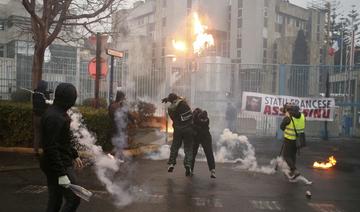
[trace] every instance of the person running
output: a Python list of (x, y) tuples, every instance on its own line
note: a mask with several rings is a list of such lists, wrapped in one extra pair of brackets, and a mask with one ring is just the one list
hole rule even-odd
[(207, 161), (208, 167), (209, 167), (210, 175), (211, 178), (216, 178), (215, 171), (215, 162), (212, 147), (212, 137), (209, 130), (209, 120), (208, 115), (206, 110), (203, 110), (199, 108), (196, 108), (193, 112), (194, 128), (196, 133), (193, 146), (193, 153), (192, 170), (194, 170), (195, 159), (200, 145), (203, 147)]

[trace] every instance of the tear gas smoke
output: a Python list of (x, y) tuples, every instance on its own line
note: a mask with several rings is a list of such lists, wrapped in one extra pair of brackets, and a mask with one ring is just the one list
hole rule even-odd
[(112, 138), (111, 140), (114, 147), (114, 150), (116, 158), (119, 158), (124, 159), (124, 154), (123, 156), (122, 151), (123, 149), (128, 147), (128, 143), (127, 145), (128, 139), (127, 131), (128, 121), (128, 115), (129, 109), (128, 107), (125, 103), (123, 106), (117, 109), (114, 115), (115, 115), (116, 133)]
[(98, 179), (105, 185), (106, 189), (113, 197), (117, 206), (124, 206), (129, 204), (133, 201), (133, 197), (131, 192), (126, 188), (126, 183), (122, 182), (113, 182), (114, 177), (116, 173), (120, 170), (121, 161), (113, 158), (104, 153), (101, 147), (95, 144), (97, 139), (91, 134), (83, 123), (82, 115), (76, 111), (70, 110), (69, 113), (72, 121), (71, 124), (71, 129), (76, 140), (87, 149), (93, 157), (95, 173), (96, 173)]
[[(216, 151), (214, 152), (215, 158), (216, 163), (235, 163), (240, 164), (235, 167), (235, 169), (244, 169), (252, 172), (256, 172), (268, 174), (275, 174), (275, 167), (277, 164), (281, 171), (285, 172), (289, 172), (289, 169), (285, 161), (280, 157), (271, 160), (269, 165), (265, 166), (259, 166), (255, 154), (255, 149), (250, 143), (247, 137), (238, 135), (234, 133), (227, 129), (225, 129), (221, 135), (219, 141), (215, 142), (216, 146)], [(151, 154), (146, 156), (147, 159), (158, 160), (163, 160), (168, 159), (170, 152), (170, 145), (161, 145), (157, 152)], [(200, 148), (198, 153), (199, 157), (195, 161), (206, 161), (202, 148)], [(241, 150), (242, 158), (235, 156), (237, 151)], [(178, 155), (183, 156), (184, 154), (181, 148)]]

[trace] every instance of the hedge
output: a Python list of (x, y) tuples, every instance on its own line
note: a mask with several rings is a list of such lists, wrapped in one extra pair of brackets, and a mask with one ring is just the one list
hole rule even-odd
[[(31, 104), (27, 103), (16, 103), (8, 101), (0, 101), (0, 146), (11, 147), (33, 147), (33, 137), (32, 114), (32, 108)], [(80, 107), (79, 109), (83, 116), (86, 125), (88, 129), (96, 135), (99, 145), (103, 146), (104, 150), (109, 150), (112, 148), (110, 140), (110, 128), (111, 123), (106, 110), (102, 109), (95, 110), (94, 108), (84, 107)]]

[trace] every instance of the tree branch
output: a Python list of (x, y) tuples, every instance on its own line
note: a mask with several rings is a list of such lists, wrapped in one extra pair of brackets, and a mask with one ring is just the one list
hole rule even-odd
[(92, 13), (77, 15), (69, 15), (64, 18), (67, 20), (79, 19), (88, 18), (93, 18), (97, 16), (107, 9), (113, 4), (115, 0), (108, 0), (106, 4), (105, 2), (101, 8), (97, 10)]

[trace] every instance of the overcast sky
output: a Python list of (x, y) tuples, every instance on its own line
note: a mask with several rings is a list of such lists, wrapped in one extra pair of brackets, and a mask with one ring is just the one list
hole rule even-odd
[[(341, 9), (340, 7), (339, 12), (340, 12), (344, 11), (346, 15), (347, 14), (351, 7), (351, 5), (356, 5), (357, 10), (360, 11), (360, 0), (337, 0), (340, 2), (341, 6)], [(308, 4), (306, 3), (311, 2), (313, 2), (310, 0), (290, 0), (291, 3), (304, 7), (307, 7)], [(314, 0), (314, 2), (321, 2), (321, 0), (317, 0), (317, 1)], [(329, 1), (332, 2), (333, 0)]]

